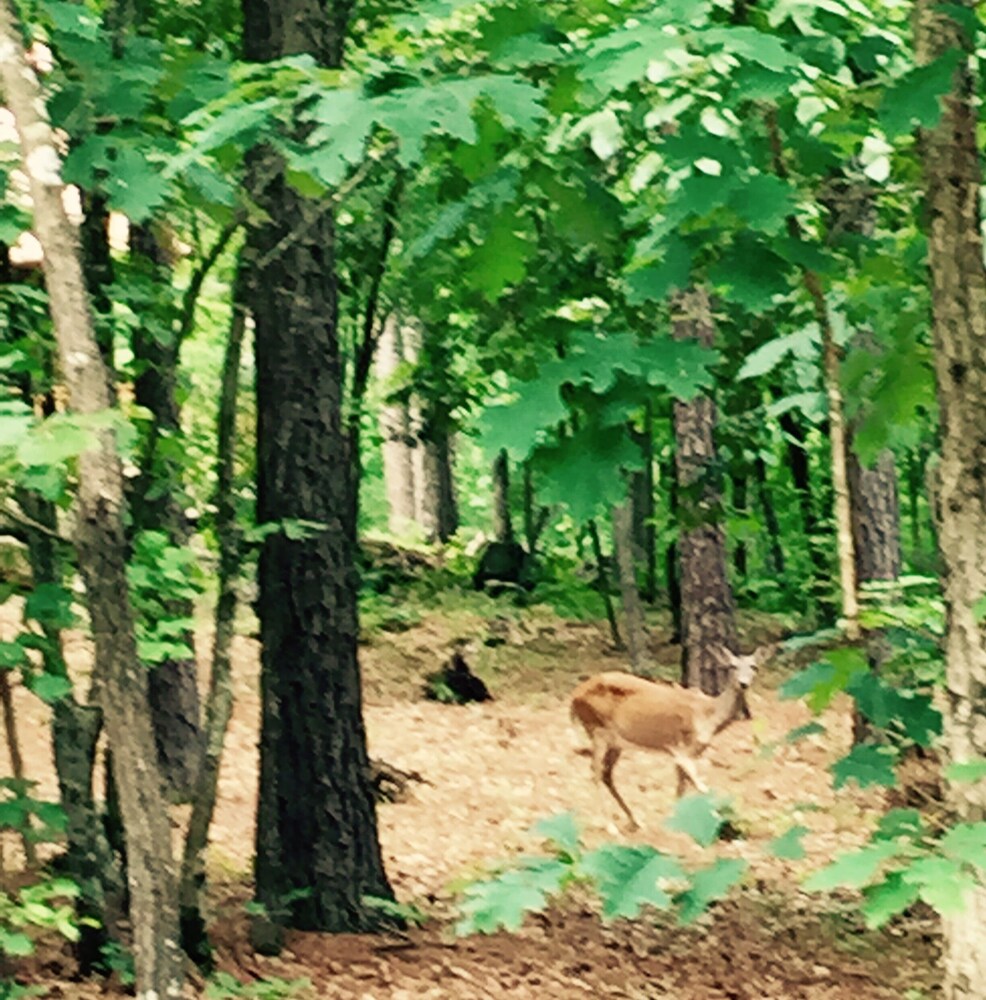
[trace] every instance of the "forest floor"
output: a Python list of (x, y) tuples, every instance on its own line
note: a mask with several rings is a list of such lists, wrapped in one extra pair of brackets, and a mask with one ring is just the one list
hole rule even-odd
[[(743, 886), (687, 930), (662, 915), (603, 925), (589, 899), (567, 899), (547, 915), (531, 917), (520, 932), (456, 939), (452, 888), (520, 852), (541, 848), (529, 830), (539, 819), (572, 809), (582, 823), (587, 847), (613, 839), (600, 821), (587, 759), (574, 755), (565, 697), (582, 677), (625, 666), (596, 625), (562, 621), (545, 609), (459, 610), (450, 600), (447, 607), (396, 623), (397, 632), (376, 628), (362, 650), (369, 749), (375, 758), (424, 777), (407, 800), (379, 807), (380, 835), (388, 873), (398, 898), (435, 916), (424, 927), (393, 937), (292, 934), (280, 958), (261, 958), (249, 948), (244, 904), (249, 898), (256, 788), (259, 703), (257, 643), (241, 635), (235, 645), (236, 705), (225, 752), (210, 855), (213, 931), (220, 969), (247, 984), (242, 990), (208, 995), (267, 998), (260, 981), (307, 979), (312, 986), (300, 996), (373, 1000), (600, 997), (717, 1000), (724, 998), (911, 1000), (937, 995), (937, 921), (920, 913), (879, 933), (866, 931), (850, 899), (812, 896), (797, 888), (803, 875), (864, 840), (883, 807), (883, 792), (845, 788), (834, 794), (827, 767), (848, 750), (850, 736), (849, 705), (837, 701), (821, 718), (825, 731), (791, 744), (784, 736), (811, 718), (802, 703), (779, 700), (776, 686), (795, 668), (788, 658), (767, 668), (750, 698), (754, 721), (738, 723), (719, 737), (700, 768), (708, 783), (733, 799), (734, 818), (744, 837), (706, 850), (662, 825), (675, 804), (671, 762), (662, 756), (628, 752), (617, 769), (618, 785), (643, 824), (635, 839), (697, 863), (721, 855), (746, 858), (751, 864)], [(448, 706), (421, 700), (422, 677), (442, 664), (452, 640), (461, 635), (481, 640), (471, 662), (497, 699), (484, 705)], [(48, 996), (82, 1000), (126, 995), (114, 981), (73, 983), (67, 950), (47, 947), (17, 970), (20, 980), (45, 985)], [(45, 705), (19, 687), (14, 693), (27, 769), (44, 797), (56, 796)], [(766, 845), (796, 823), (806, 827), (806, 858), (795, 862), (772, 857)], [(81, 687), (92, 654), (88, 642), (76, 634), (69, 641), (67, 656)], [(653, 653), (670, 677), (676, 669), (677, 649), (655, 640)], [(746, 648), (770, 636), (770, 622), (745, 622)], [(15, 623), (10, 602), (0, 609), (0, 639), (11, 638)], [(4, 845), (7, 866), (16, 864), (16, 842), (9, 837)]]

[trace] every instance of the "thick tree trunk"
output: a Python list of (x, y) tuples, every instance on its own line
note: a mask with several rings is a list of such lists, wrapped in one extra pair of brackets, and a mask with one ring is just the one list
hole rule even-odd
[(506, 451), (502, 450), (494, 460), (492, 477), (493, 491), (493, 530), (495, 541), (503, 543), (511, 543), (514, 539), (510, 502), (509, 458)]
[(863, 467), (854, 453), (850, 452), (848, 469), (852, 504), (852, 527), (854, 539), (857, 575), (860, 582), (896, 580), (901, 571), (900, 525), (896, 467), (892, 451), (886, 450), (880, 455), (872, 468)]
[[(936, 378), (941, 419), (941, 454), (935, 498), (948, 624), (946, 646), (948, 699), (945, 717), (945, 741), (952, 761), (963, 762), (986, 757), (986, 622), (981, 609), (986, 587), (986, 493), (982, 486), (986, 465), (986, 288), (980, 209), (981, 176), (973, 82), (964, 57), (957, 70), (939, 125), (923, 134), (920, 145), (925, 173), (929, 260), (931, 274)], [(943, 917), (945, 982), (944, 995), (949, 1000), (982, 1000), (986, 995), (986, 886), (972, 885), (966, 892), (966, 910)], [(918, 62), (926, 65), (950, 47), (967, 48), (966, 19), (960, 24), (949, 16), (952, 10), (928, 0), (918, 0), (913, 11)], [(952, 784), (949, 793), (963, 821), (986, 821), (986, 781)], [(972, 0), (963, 0), (954, 7), (973, 17), (975, 6)]]
[[(183, 966), (178, 941), (177, 886), (171, 849), (169, 821), (149, 714), (146, 675), (138, 661), (133, 615), (128, 596), (123, 478), (112, 432), (100, 432), (97, 445), (80, 456), (75, 540), (86, 593), (95, 648), (95, 680), (111, 745), (127, 830), (137, 992), (140, 1000), (177, 1000), (183, 992)], [(44, 270), (61, 363), (72, 410), (84, 415), (107, 411), (112, 405), (105, 366), (96, 341), (76, 234), (64, 212), (59, 158), (55, 137), (45, 117), (41, 90), (23, 55), (21, 31), (7, 0), (0, 0), (0, 84), (14, 117), (33, 204), (35, 231), (44, 250)]]
[(624, 615), (624, 631), (628, 655), (633, 673), (646, 676), (652, 672), (653, 664), (649, 651), (648, 634), (637, 582), (636, 559), (633, 530), (631, 502), (629, 498), (620, 505), (614, 506), (612, 514), (614, 550)]
[[(718, 695), (726, 682), (730, 667), (721, 650), (735, 650), (736, 638), (733, 595), (727, 576), (725, 537), (721, 522), (722, 499), (720, 487), (714, 480), (716, 459), (714, 436), (717, 420), (716, 404), (709, 396), (700, 396), (688, 403), (674, 402), (674, 422), (680, 530), (679, 543), (682, 602), (682, 683), (711, 695)], [(711, 348), (715, 334), (707, 292), (696, 289), (680, 295), (675, 303), (674, 336), (678, 339), (692, 339)]]
[[(388, 528), (394, 535), (404, 535), (414, 525), (416, 517), (415, 499), (416, 491), (414, 456), (415, 452), (410, 408), (407, 402), (388, 403), (381, 408), (380, 423), (385, 488), (388, 506)], [(407, 343), (402, 325), (397, 317), (392, 315), (384, 324), (377, 349), (376, 362), (376, 376), (386, 387), (402, 362), (413, 360), (412, 345)]]
[[(361, 679), (357, 655), (357, 575), (352, 470), (343, 419), (343, 377), (339, 345), (334, 218), (324, 203), (306, 199), (287, 183), (285, 167), (272, 150), (260, 148), (251, 156), (250, 192), (268, 220), (249, 233), (244, 263), (250, 268), (249, 301), (256, 325), (258, 520), (269, 525), (299, 518), (321, 526), (302, 540), (279, 531), (266, 539), (260, 556), (258, 609), (262, 646), (262, 708), (260, 785), (257, 828), (256, 891), (266, 915), (254, 925), (255, 942), (265, 951), (279, 948), (283, 927), (355, 932), (375, 927), (380, 921), (364, 897), (392, 897), (382, 864), (362, 713)], [(243, 0), (246, 58), (263, 62), (305, 53), (327, 68), (341, 65), (349, 3), (315, 5), (305, 0)]]

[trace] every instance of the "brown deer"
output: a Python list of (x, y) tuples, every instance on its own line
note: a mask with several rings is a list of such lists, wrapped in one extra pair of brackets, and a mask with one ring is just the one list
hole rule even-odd
[(585, 755), (591, 754), (594, 779), (609, 791), (629, 821), (631, 830), (639, 828), (634, 816), (613, 783), (613, 770), (624, 749), (631, 746), (667, 753), (674, 762), (678, 776), (677, 795), (681, 797), (689, 783), (700, 793), (708, 790), (697, 774), (696, 761), (717, 734), (728, 726), (746, 710), (746, 691), (752, 682), (757, 668), (771, 656), (776, 647), (765, 647), (752, 654), (739, 656), (724, 648), (721, 655), (732, 667), (725, 689), (716, 697), (669, 683), (655, 682), (623, 672), (606, 672), (593, 676), (578, 686), (571, 698), (571, 715), (574, 722), (581, 723), (592, 747), (578, 751)]

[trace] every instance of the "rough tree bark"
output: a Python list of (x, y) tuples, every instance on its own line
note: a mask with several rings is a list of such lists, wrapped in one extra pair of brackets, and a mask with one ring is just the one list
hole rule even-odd
[[(271, 525), (298, 518), (320, 526), (302, 540), (277, 531), (264, 542), (259, 564), (262, 708), (260, 785), (257, 830), (256, 892), (267, 916), (254, 922), (254, 941), (263, 950), (279, 949), (284, 926), (342, 932), (377, 927), (379, 919), (364, 897), (391, 897), (381, 858), (363, 718), (358, 657), (355, 490), (343, 415), (343, 378), (339, 340), (334, 215), (325, 204), (304, 198), (287, 182), (285, 166), (271, 149), (253, 151), (248, 184), (266, 219), (249, 232), (244, 260), (250, 271), (248, 301), (256, 323), (258, 520)], [(245, 56), (261, 63), (304, 53), (328, 68), (341, 65), (350, 5), (346, 2), (316, 3), (311, 0), (243, 0)]]
[[(123, 477), (112, 431), (100, 431), (93, 446), (80, 456), (74, 539), (85, 588), (95, 649), (95, 679), (111, 745), (127, 831), (132, 917), (138, 998), (145, 1000), (181, 997), (183, 982), (182, 958), (178, 942), (177, 886), (171, 849), (169, 821), (150, 720), (146, 675), (138, 661), (132, 609), (128, 597)], [(14, 117), (33, 204), (35, 231), (44, 251), (44, 270), (61, 365), (73, 411), (82, 414), (96, 414), (112, 407), (106, 369), (96, 341), (76, 233), (64, 213), (59, 156), (38, 83), (23, 54), (21, 30), (7, 0), (0, 0), (0, 83)]]
[[(935, 493), (939, 547), (944, 566), (944, 587), (947, 610), (947, 703), (944, 721), (945, 742), (952, 761), (963, 762), (986, 757), (986, 622), (980, 610), (986, 589), (986, 491), (983, 486), (986, 454), (986, 273), (984, 266), (980, 206), (982, 171), (977, 144), (975, 89), (966, 58), (972, 44), (964, 29), (975, 14), (974, 0), (961, 0), (952, 7), (939, 6), (932, 0), (917, 0), (913, 11), (918, 63), (927, 64), (952, 47), (963, 53), (939, 124), (921, 135), (920, 148), (925, 176), (929, 261), (931, 276), (936, 380), (941, 421), (941, 454)], [(943, 916), (945, 996), (949, 1000), (982, 1000), (986, 995), (986, 887), (978, 884), (967, 889), (965, 911)], [(952, 784), (949, 795), (964, 821), (986, 821), (986, 781)], [(949, 16), (953, 11), (970, 15), (961, 23)]]
[[(727, 573), (725, 537), (720, 519), (722, 504), (721, 489), (715, 481), (716, 448), (714, 438), (717, 416), (716, 403), (708, 396), (699, 396), (690, 402), (674, 401), (674, 421), (680, 533), (678, 543), (681, 573), (682, 639), (682, 683), (711, 695), (719, 695), (729, 675), (730, 665), (722, 654), (723, 648), (735, 650), (736, 636), (733, 596)], [(695, 288), (678, 296), (674, 302), (673, 333), (677, 339), (692, 339), (711, 348), (715, 334), (707, 292)]]
[(896, 464), (892, 451), (884, 450), (871, 468), (862, 465), (854, 453), (850, 451), (848, 468), (852, 509), (852, 528), (854, 538), (857, 576), (860, 582), (897, 580), (901, 571), (900, 525)]

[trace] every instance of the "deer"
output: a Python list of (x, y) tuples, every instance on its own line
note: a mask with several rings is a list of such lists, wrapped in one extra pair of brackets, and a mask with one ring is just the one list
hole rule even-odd
[(720, 658), (731, 666), (725, 688), (716, 698), (672, 683), (651, 681), (628, 673), (615, 671), (601, 673), (586, 680), (574, 690), (570, 703), (572, 723), (584, 729), (592, 748), (577, 751), (592, 758), (592, 772), (598, 785), (607, 789), (627, 818), (630, 830), (640, 829), (636, 819), (614, 784), (613, 771), (624, 749), (632, 746), (668, 754), (674, 762), (677, 774), (677, 797), (681, 798), (689, 785), (702, 794), (708, 790), (698, 774), (696, 762), (717, 735), (744, 713), (749, 717), (745, 696), (758, 668), (772, 655), (776, 647), (763, 647), (752, 654), (740, 655), (722, 647)]

